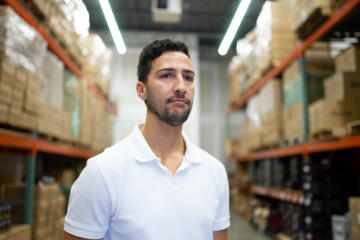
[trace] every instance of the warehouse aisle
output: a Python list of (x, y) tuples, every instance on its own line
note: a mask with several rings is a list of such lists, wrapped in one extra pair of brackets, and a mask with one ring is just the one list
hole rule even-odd
[(260, 233), (254, 229), (243, 219), (233, 211), (231, 211), (231, 225), (229, 229), (229, 235), (228, 240), (271, 240), (271, 238), (269, 238)]

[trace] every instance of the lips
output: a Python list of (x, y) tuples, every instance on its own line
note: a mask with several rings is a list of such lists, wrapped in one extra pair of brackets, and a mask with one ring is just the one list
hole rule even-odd
[(190, 102), (190, 100), (186, 98), (172, 97), (168, 99), (168, 103), (175, 102), (175, 103), (184, 104), (189, 104)]

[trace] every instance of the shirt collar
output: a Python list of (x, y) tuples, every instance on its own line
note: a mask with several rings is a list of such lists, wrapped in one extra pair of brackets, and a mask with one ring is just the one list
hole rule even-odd
[[(141, 124), (136, 124), (134, 128), (134, 130), (131, 137), (131, 148), (133, 155), (135, 159), (141, 162), (147, 162), (155, 160), (160, 160), (154, 153), (151, 149), (148, 143), (141, 132), (140, 129)], [(192, 143), (186, 134), (184, 132), (182, 133), (186, 146), (186, 151), (184, 157), (184, 161), (200, 163), (202, 160), (198, 154), (196, 154), (196, 148)]]

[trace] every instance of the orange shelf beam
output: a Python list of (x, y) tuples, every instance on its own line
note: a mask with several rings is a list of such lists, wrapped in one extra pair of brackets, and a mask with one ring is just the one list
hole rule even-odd
[(4, 130), (0, 130), (0, 146), (10, 148), (30, 151), (33, 156), (37, 152), (41, 152), (59, 155), (87, 159), (95, 155), (94, 153), (81, 149), (63, 144), (54, 143), (47, 141), (30, 137), (15, 133), (6, 131)]
[(360, 0), (348, 0), (328, 18), (322, 26), (321, 26), (315, 31), (300, 45), (296, 49), (291, 52), (287, 58), (283, 60), (281, 64), (271, 70), (256, 84), (248, 91), (228, 110), (227, 115), (230, 116), (231, 114), (242, 106), (255, 94), (270, 80), (275, 77), (279, 74), (293, 61), (297, 58), (303, 56), (306, 49), (310, 47), (312, 43), (318, 40), (323, 36), (350, 13), (354, 9), (360, 4)]
[(98, 91), (94, 84), (89, 81), (82, 73), (80, 69), (77, 66), (63, 50), (48, 34), (45, 30), (27, 10), (23, 6), (18, 0), (2, 0), (7, 4), (13, 8), (15, 12), (16, 12), (30, 25), (37, 30), (37, 31), (44, 39), (47, 43), (49, 48), (56, 54), (73, 73), (80, 79), (85, 82), (88, 88), (99, 98), (104, 102), (109, 110), (114, 111), (114, 110), (111, 104), (107, 99), (102, 93)]
[(72, 147), (64, 144), (59, 144), (46, 141), (42, 140), (35, 140), (35, 148), (38, 152), (42, 152), (47, 153), (59, 155), (74, 157), (86, 159), (90, 158), (95, 155), (95, 154), (89, 151), (84, 150), (77, 148)]
[(242, 155), (236, 156), (232, 156), (229, 161), (237, 162), (235, 161), (243, 162), (248, 162), (265, 159), (291, 156), (300, 155), (308, 156), (309, 154), (330, 151), (335, 150), (339, 150), (355, 148), (360, 148), (360, 135), (355, 136), (349, 136), (338, 139), (318, 142), (311, 142), (300, 144), (295, 146), (263, 151), (254, 153), (250, 153)]
[(34, 147), (34, 142), (32, 138), (23, 136), (8, 132), (4, 130), (1, 130), (0, 133), (0, 146), (11, 148), (14, 148), (22, 150), (32, 150)]
[(251, 193), (259, 195), (268, 197), (279, 200), (297, 204), (303, 204), (304, 200), (303, 192), (301, 191), (296, 191), (281, 189), (266, 187), (261, 186), (257, 185), (252, 185), (250, 186), (251, 190)]

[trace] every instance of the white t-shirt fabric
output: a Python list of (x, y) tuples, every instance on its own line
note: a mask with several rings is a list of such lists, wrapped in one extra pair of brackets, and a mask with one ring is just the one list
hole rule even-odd
[(174, 177), (170, 171), (161, 164), (161, 160), (154, 154), (142, 134), (137, 124), (134, 130), (128, 137), (87, 161), (87, 165), (71, 188), (68, 210), (65, 220), (64, 230), (72, 235), (87, 239), (126, 240), (213, 240), (213, 232), (225, 229), (230, 226), (229, 201), (229, 189), (226, 171), (222, 163), (190, 142), (187, 136), (183, 134), (186, 146), (186, 151), (182, 162)]

